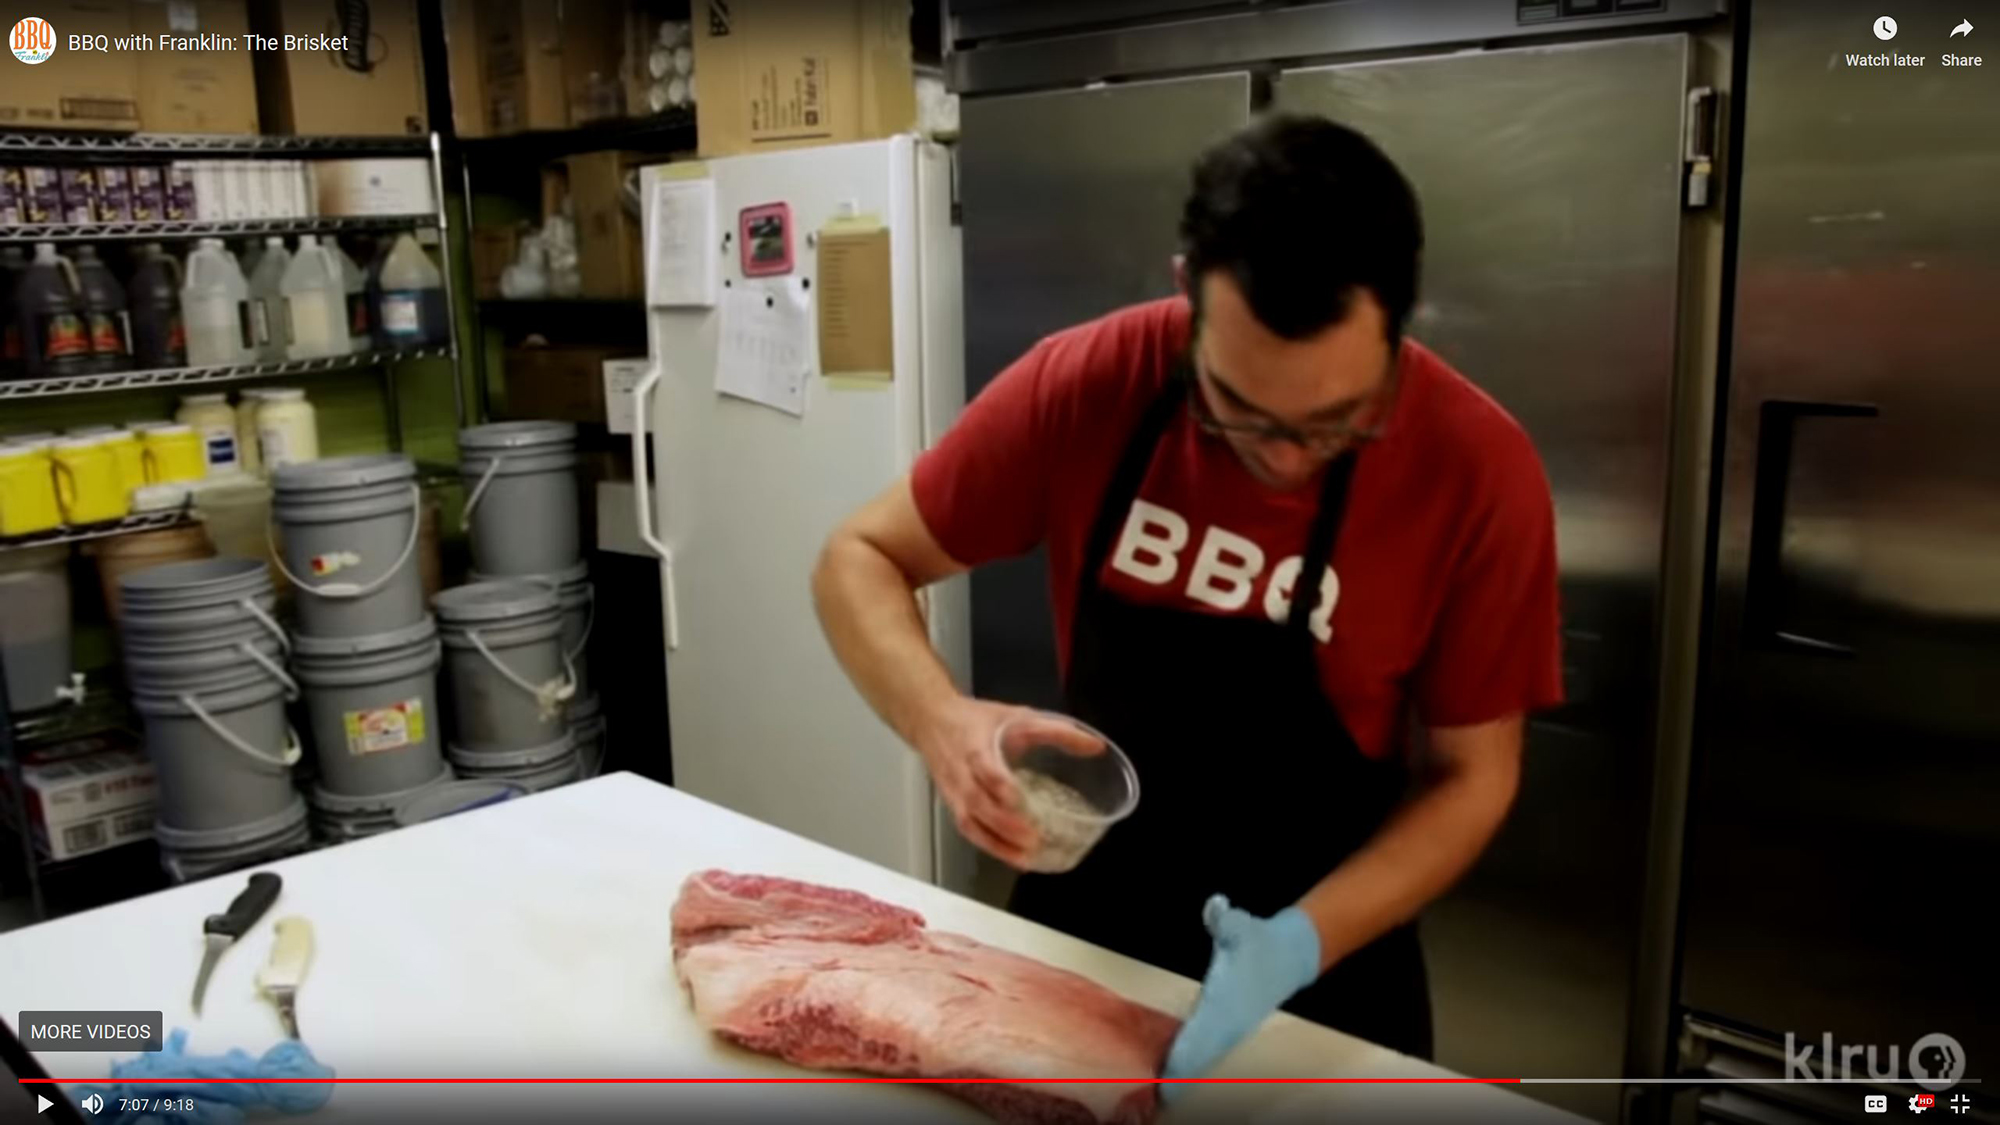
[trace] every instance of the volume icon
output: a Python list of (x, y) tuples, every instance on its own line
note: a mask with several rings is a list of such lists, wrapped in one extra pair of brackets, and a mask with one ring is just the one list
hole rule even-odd
[(81, 1099), (79, 1104), (85, 1109), (94, 1114), (101, 1112), (105, 1104), (104, 1100), (100, 1095), (93, 1093)]

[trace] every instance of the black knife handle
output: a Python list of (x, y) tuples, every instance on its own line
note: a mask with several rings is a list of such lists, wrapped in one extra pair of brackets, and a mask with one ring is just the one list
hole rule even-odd
[(241, 938), (273, 904), (279, 895), (283, 883), (278, 875), (267, 872), (259, 872), (250, 876), (248, 887), (232, 901), (225, 913), (206, 917), (203, 927), (204, 934), (225, 934), (233, 938)]

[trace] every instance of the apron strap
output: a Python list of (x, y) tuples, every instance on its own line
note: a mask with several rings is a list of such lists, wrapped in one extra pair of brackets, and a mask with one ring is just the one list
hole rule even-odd
[(1330, 561), (1344, 518), (1356, 460), (1356, 451), (1350, 449), (1338, 455), (1325, 469), (1318, 509), (1309, 533), (1300, 571), (1295, 584), (1287, 628), (1296, 632), (1306, 632), (1312, 614), (1317, 610), (1323, 587), (1318, 577)]
[(1076, 611), (1071, 620), (1080, 620), (1085, 600), (1092, 590), (1126, 521), (1132, 501), (1136, 498), (1150, 465), (1159, 439), (1181, 405), (1185, 390), (1180, 379), (1170, 377), (1160, 392), (1148, 406), (1128, 440), (1112, 477), (1107, 486), (1093, 522), (1076, 593)]

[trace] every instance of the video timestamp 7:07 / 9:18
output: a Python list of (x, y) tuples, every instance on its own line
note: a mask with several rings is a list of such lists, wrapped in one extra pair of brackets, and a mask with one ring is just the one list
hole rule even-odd
[(196, 1108), (196, 1100), (190, 1096), (166, 1098), (118, 1098), (118, 1108), (119, 1112), (192, 1113)]

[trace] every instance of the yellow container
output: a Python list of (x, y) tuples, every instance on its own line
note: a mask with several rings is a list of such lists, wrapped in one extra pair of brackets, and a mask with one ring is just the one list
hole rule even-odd
[(143, 454), (138, 435), (122, 429), (104, 436), (103, 441), (117, 462), (122, 482), (129, 498), (131, 491), (146, 484)]
[(52, 530), (62, 525), (62, 516), (56, 493), (52, 466), (45, 446), (27, 445), (0, 445), (0, 537), (17, 537)]
[(146, 484), (201, 480), (206, 476), (206, 457), (202, 437), (189, 425), (177, 424), (148, 430), (140, 435)]
[(123, 486), (117, 459), (100, 437), (62, 439), (53, 446), (52, 457), (57, 495), (67, 522), (78, 526), (120, 519), (130, 511), (130, 496)]

